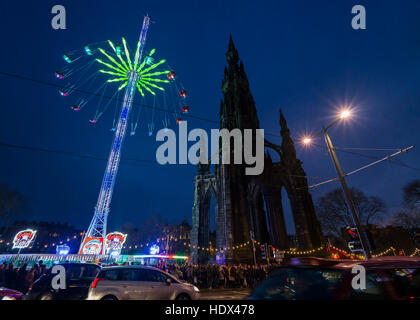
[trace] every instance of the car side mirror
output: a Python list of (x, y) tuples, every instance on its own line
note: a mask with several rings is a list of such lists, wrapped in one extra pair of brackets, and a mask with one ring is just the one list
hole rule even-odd
[(166, 283), (168, 286), (171, 285), (171, 281), (172, 282), (170, 278), (167, 278), (166, 281)]

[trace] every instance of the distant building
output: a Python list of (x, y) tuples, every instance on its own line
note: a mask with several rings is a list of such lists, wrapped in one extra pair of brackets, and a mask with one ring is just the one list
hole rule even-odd
[(181, 224), (177, 225), (178, 224), (169, 224), (165, 225), (163, 229), (163, 233), (161, 239), (161, 246), (167, 254), (189, 254), (189, 247), (191, 236), (191, 227), (185, 217)]
[(420, 231), (418, 230), (413, 233), (406, 229), (400, 226), (394, 226), (378, 227), (373, 225), (369, 225), (369, 229), (372, 235), (374, 242), (375, 249), (374, 252), (382, 252), (393, 246), (397, 250), (403, 249), (407, 254), (411, 254), (419, 244), (419, 239)]
[(298, 239), (296, 235), (294, 234), (290, 235), (288, 235), (289, 246), (290, 250), (297, 250), (299, 247)]

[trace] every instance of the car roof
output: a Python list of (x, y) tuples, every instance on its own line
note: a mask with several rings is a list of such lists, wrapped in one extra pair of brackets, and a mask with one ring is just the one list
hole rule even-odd
[(341, 268), (351, 268), (356, 265), (362, 265), (366, 268), (370, 269), (375, 268), (375, 269), (382, 268), (420, 268), (420, 257), (400, 256), (385, 256), (379, 257), (372, 258), (366, 261), (364, 260), (355, 261), (347, 262), (341, 262), (334, 267)]
[(327, 259), (311, 257), (303, 257), (289, 258), (284, 260), (281, 265), (283, 267), (287, 266), (290, 267), (307, 267), (305, 266), (345, 269), (349, 269), (356, 265), (362, 265), (366, 268), (370, 269), (375, 268), (420, 268), (420, 257), (398, 256), (386, 256), (382, 257), (378, 257), (372, 258), (366, 261), (362, 260)]
[(119, 265), (117, 266), (106, 266), (102, 267), (102, 270), (123, 269), (121, 268), (138, 269), (145, 269), (154, 270), (162, 272), (164, 272), (158, 268), (150, 266), (136, 265)]
[(93, 263), (85, 263), (69, 262), (62, 262), (64, 263), (60, 263), (56, 265), (71, 266), (95, 266), (100, 268), (101, 267), (97, 264)]
[(145, 269), (158, 271), (170, 277), (178, 282), (180, 282), (181, 281), (172, 275), (158, 268), (150, 266), (138, 265), (120, 265), (118, 266), (108, 266), (102, 267), (102, 270), (107, 271), (107, 270), (120, 269)]
[[(281, 266), (309, 266), (328, 267), (333, 266), (338, 264), (344, 260), (329, 259), (312, 257), (293, 257), (291, 258), (287, 258), (282, 261)], [(354, 260), (349, 260), (352, 261)]]

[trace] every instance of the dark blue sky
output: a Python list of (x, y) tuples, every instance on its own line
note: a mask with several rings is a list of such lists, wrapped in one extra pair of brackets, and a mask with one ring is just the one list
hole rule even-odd
[[(190, 94), (191, 114), (218, 121), (222, 78), (229, 33), (233, 37), (248, 76), (262, 126), (268, 133), (279, 134), (278, 109), (282, 107), (294, 137), (316, 130), (331, 120), (335, 107), (350, 102), (357, 110), (355, 119), (344, 126), (338, 126), (330, 132), (336, 146), (354, 147), (399, 148), (419, 143), (420, 5), (418, 1), (236, 1), (103, 1), (2, 1), (0, 5), (0, 24), (2, 47), (0, 54), (0, 71), (14, 73), (55, 83), (54, 72), (62, 64), (62, 53), (89, 43), (125, 36), (132, 48), (137, 40), (144, 12), (148, 12), (156, 22), (150, 29), (148, 40), (175, 69)], [(28, 210), (19, 216), (27, 219), (65, 221), (86, 229), (92, 217), (105, 166), (103, 161), (33, 151), (17, 150), (0, 147), (0, 181), (20, 190), (28, 201)], [(87, 121), (92, 113), (74, 114), (55, 88), (21, 80), (0, 76), (0, 141), (9, 143), (68, 151), (107, 157), (112, 137), (110, 130), (112, 116), (92, 127)], [(109, 221), (111, 230), (127, 222), (137, 224), (151, 214), (159, 214), (173, 221), (180, 221), (184, 216), (191, 217), (195, 167), (190, 165), (165, 166), (149, 163), (142, 167), (123, 163), (118, 174)], [(400, 206), (401, 186), (418, 176), (420, 172), (400, 166), (383, 163), (349, 178), (349, 184), (369, 194), (384, 197), (391, 212)], [(316, 148), (306, 150), (298, 146), (298, 154), (308, 175), (329, 178), (336, 175), (327, 153)], [(144, 123), (137, 135), (126, 140), (122, 157), (155, 160), (156, 142), (147, 135)], [(356, 31), (351, 28), (351, 7), (357, 4), (365, 5), (367, 13), (367, 30)], [(61, 3), (67, 10), (67, 30), (52, 30), (51, 25), (51, 7)], [(370, 162), (371, 160), (340, 152), (339, 157), (346, 172)], [(419, 167), (419, 148), (398, 159), (412, 166)], [(216, 126), (211, 123), (192, 119), (188, 122), (189, 128), (199, 127), (209, 129)], [(312, 191), (315, 199), (338, 186), (333, 183)], [(386, 155), (387, 151), (363, 153), (377, 156)], [(266, 136), (279, 144), (280, 139)]]

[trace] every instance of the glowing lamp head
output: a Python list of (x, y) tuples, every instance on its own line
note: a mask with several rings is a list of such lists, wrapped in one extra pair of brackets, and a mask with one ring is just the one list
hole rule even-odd
[(311, 143), (312, 141), (312, 139), (308, 137), (306, 137), (301, 141), (306, 145), (307, 145)]
[(351, 111), (347, 109), (342, 111), (341, 111), (340, 115), (340, 119), (345, 119), (351, 116)]

